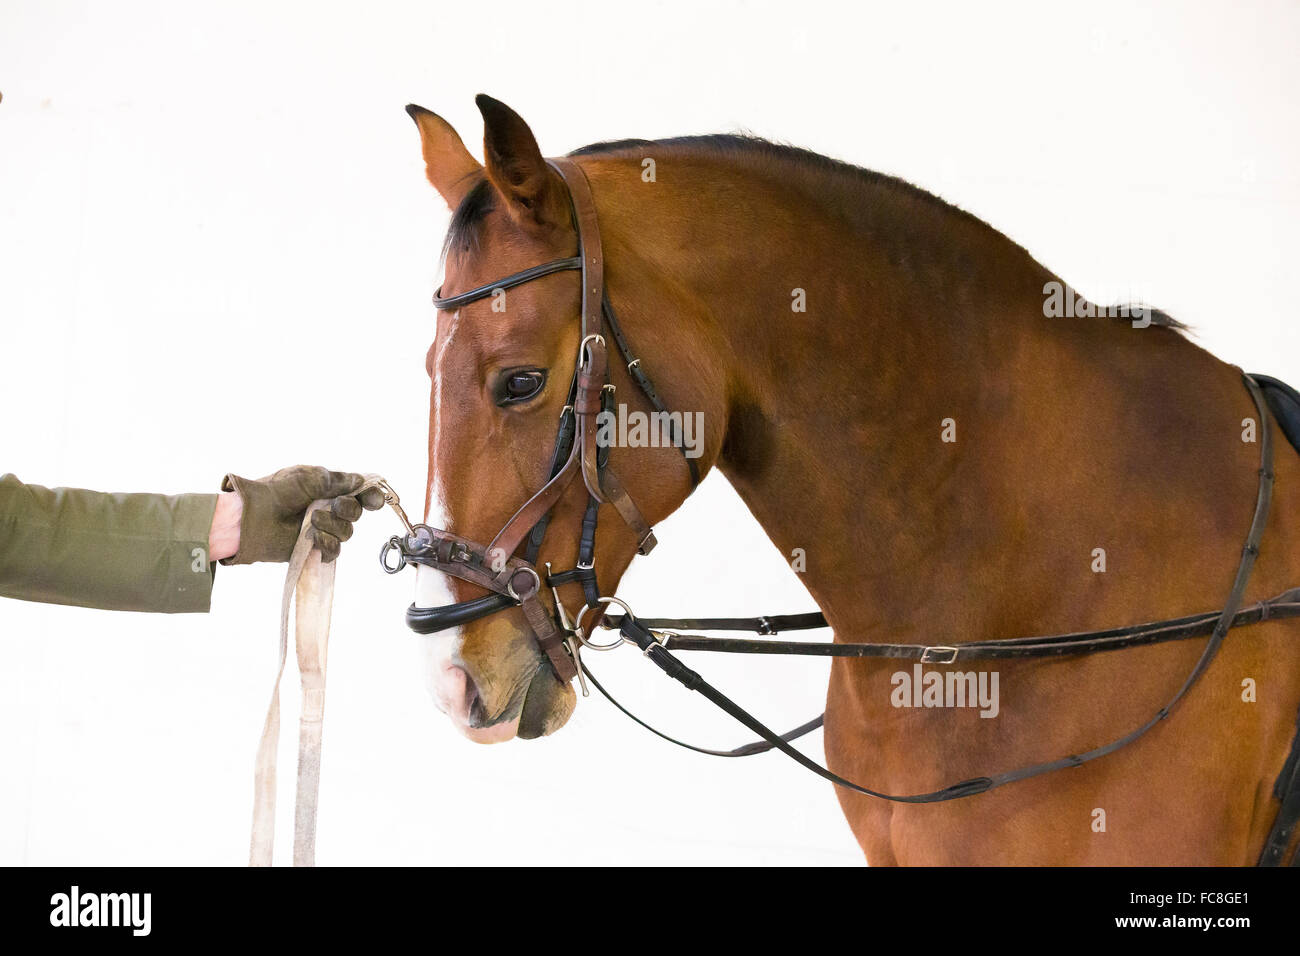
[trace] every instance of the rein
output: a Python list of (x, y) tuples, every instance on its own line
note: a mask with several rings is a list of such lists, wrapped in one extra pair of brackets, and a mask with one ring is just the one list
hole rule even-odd
[[(632, 353), (608, 298), (596, 212), (585, 173), (571, 159), (547, 160), (568, 186), (580, 254), (538, 265), (466, 292), (445, 296), (440, 288), (433, 299), (438, 310), (456, 310), (492, 294), (561, 271), (582, 271), (581, 339), (568, 398), (560, 417), (547, 483), (521, 506), (487, 546), (424, 524), (414, 524), (397, 508), (407, 534), (391, 537), (379, 555), (385, 571), (398, 574), (408, 563), (433, 568), (487, 590), (488, 596), (437, 608), (408, 607), (405, 620), (414, 632), (427, 635), (520, 605), (536, 642), (562, 681), (578, 678), (585, 696), (589, 680), (613, 705), (656, 735), (693, 751), (725, 757), (747, 756), (775, 749), (838, 787), (898, 803), (935, 803), (972, 796), (1017, 781), (1088, 763), (1126, 747), (1166, 719), (1209, 667), (1231, 628), (1267, 620), (1300, 617), (1300, 587), (1242, 608), (1269, 512), (1274, 477), (1271, 424), (1265, 399), (1252, 376), (1242, 375), (1260, 417), (1260, 461), (1255, 509), (1232, 586), (1220, 611), (1100, 631), (934, 645), (863, 643), (812, 643), (674, 634), (673, 628), (753, 631), (762, 635), (828, 626), (821, 613), (750, 618), (638, 619), (623, 601), (600, 593), (594, 568), (594, 539), (599, 506), (609, 502), (637, 535), (639, 554), (648, 554), (655, 544), (654, 534), (608, 464), (609, 449), (596, 443), (596, 417), (613, 406), (604, 331), (609, 331), (632, 379), (659, 413), (666, 411), (641, 363)], [(822, 726), (822, 715), (787, 733), (779, 735), (720, 692), (674, 655), (673, 650), (911, 660), (942, 666), (966, 661), (1066, 657), (1208, 636), (1209, 640), (1178, 692), (1146, 722), (1114, 740), (1081, 753), (958, 782), (917, 794), (888, 794), (845, 779), (795, 749), (789, 742)], [(633, 646), (669, 676), (698, 693), (762, 738), (730, 751), (705, 749), (668, 737), (631, 713), (609, 694), (582, 661), (581, 650), (609, 651), (625, 644)], [(574, 569), (542, 574), (536, 564), (551, 513), (579, 473), (589, 495)], [(1300, 814), (1300, 734), (1274, 792), (1284, 804), (1259, 862), (1279, 863)], [(571, 621), (559, 597), (558, 587), (573, 581), (582, 585), (587, 604)], [(617, 637), (606, 643), (593, 642), (584, 622), (592, 611), (599, 611), (593, 628), (615, 629)], [(686, 456), (692, 490), (700, 478), (696, 461)], [(553, 603), (542, 599), (543, 583), (551, 588)], [(606, 616), (604, 609), (617, 604), (624, 613)], [(685, 451), (674, 430), (672, 442)]]
[[(287, 659), (290, 610), (295, 610), (294, 636), (301, 687), (299, 746), (294, 822), (293, 865), (314, 867), (316, 822), (318, 802), (326, 680), (326, 666), (336, 562), (324, 563), (311, 535), (311, 516), (314, 511), (332, 506), (332, 499), (317, 499), (306, 510), (288, 563), (281, 605), (278, 667), (258, 749), (255, 766), (253, 820), (250, 847), (250, 866), (272, 866), (277, 795), (276, 773), (280, 730), (280, 685)], [(384, 492), (386, 502), (402, 515), (399, 499), (384, 479), (370, 474), (355, 495), (377, 487)]]
[[(602, 645), (582, 644), (604, 650), (627, 644), (637, 647), (666, 674), (702, 696), (761, 737), (761, 742), (719, 755), (737, 757), (775, 748), (812, 772), (845, 789), (892, 802), (917, 804), (942, 802), (972, 796), (1006, 784), (1081, 765), (1114, 752), (1139, 739), (1166, 718), (1207, 669), (1231, 628), (1265, 619), (1300, 616), (1300, 587), (1241, 611), (1241, 605), (1268, 518), (1273, 486), (1271, 426), (1262, 393), (1250, 376), (1242, 376), (1260, 414), (1260, 464), (1256, 506), (1231, 590), (1221, 611), (1124, 628), (1044, 637), (1014, 638), (938, 646), (899, 644), (805, 644), (677, 635), (651, 627), (682, 623), (667, 619), (640, 622), (623, 602), (606, 596), (599, 602), (620, 604), (625, 614), (600, 621), (597, 626), (618, 629), (619, 639)], [(1174, 697), (1143, 724), (1111, 742), (1080, 753), (987, 776), (976, 777), (922, 793), (900, 795), (882, 792), (843, 778), (792, 747), (789, 742), (821, 725), (820, 717), (782, 736), (724, 695), (670, 652), (675, 649), (751, 653), (797, 654), (857, 658), (908, 659), (941, 665), (974, 660), (1039, 658), (1079, 655), (1207, 635), (1211, 636), (1197, 662)], [(711, 752), (672, 738), (633, 718), (665, 739), (698, 752)], [(586, 672), (587, 676), (618, 709), (632, 715)], [(796, 617), (796, 626), (817, 626), (813, 614)], [(714, 626), (742, 624), (741, 618), (707, 621)], [(772, 618), (758, 618), (760, 628), (772, 629)], [(747, 629), (756, 619), (742, 621)], [(577, 617), (581, 623), (588, 608)]]

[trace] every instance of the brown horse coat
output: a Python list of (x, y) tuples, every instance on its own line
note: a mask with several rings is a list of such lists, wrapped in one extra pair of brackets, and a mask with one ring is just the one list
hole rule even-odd
[[(703, 470), (722, 470), (781, 552), (807, 556), (803, 579), (840, 639), (932, 644), (1096, 629), (1216, 609), (1227, 597), (1255, 500), (1259, 446), (1246, 438), (1256, 411), (1236, 369), (1200, 349), (1164, 318), (1146, 327), (1106, 316), (1044, 314), (1054, 275), (992, 227), (906, 184), (801, 151), (731, 136), (607, 145), (578, 152), (600, 213), (609, 295), (669, 408), (704, 414)], [(1204, 678), (1167, 721), (1128, 748), (1091, 764), (951, 803), (903, 807), (840, 791), (841, 806), (871, 864), (1253, 864), (1277, 808), (1270, 789), (1289, 747), (1300, 697), (1300, 624), (1279, 620), (1232, 632)], [(893, 662), (836, 660), (828, 689), (825, 744), (830, 768), (852, 780), (902, 794), (1085, 750), (1140, 725), (1179, 688), (1204, 645), (1191, 641), (1066, 660), (998, 662), (1000, 709), (994, 720), (973, 709), (894, 707)], [(567, 382), (577, 344), (578, 281), (569, 272), (511, 290), (504, 312), (483, 301), (441, 319), (431, 350), (430, 508), (446, 511), (448, 530), (485, 541), (542, 482), (564, 389), (557, 384), (521, 406), (494, 401), (501, 374), (522, 367), (550, 370), (552, 383)], [(444, 294), (459, 292), (577, 249), (562, 188), (523, 121), (502, 104), (483, 96), (486, 167), (480, 167), (445, 121), (416, 109), (430, 180), (454, 210)], [(477, 695), (467, 732), (507, 726), (522, 737), (554, 732), (573, 711), (574, 693), (551, 676), (513, 611), (465, 626), (449, 651)], [(1300, 457), (1276, 434), (1276, 497), (1246, 602), (1273, 595), (1300, 581)], [(652, 523), (676, 509), (690, 489), (682, 459), (673, 448), (615, 448), (611, 460)], [(618, 521), (604, 520), (596, 538), (602, 591), (612, 594), (637, 544)], [(557, 508), (541, 559), (572, 566), (583, 499), (576, 489)], [(622, 401), (647, 410), (622, 368), (613, 377)], [(574, 587), (562, 594), (571, 611), (582, 602)], [(481, 596), (456, 582), (458, 600)]]

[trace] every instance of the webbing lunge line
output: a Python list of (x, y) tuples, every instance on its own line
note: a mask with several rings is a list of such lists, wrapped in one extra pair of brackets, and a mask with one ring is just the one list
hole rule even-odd
[[(333, 499), (317, 499), (306, 510), (288, 566), (282, 596), (278, 668), (256, 758), (250, 866), (272, 865), (276, 811), (277, 755), (280, 733), (280, 685), (287, 658), (290, 608), (295, 608), (294, 636), (301, 687), (298, 765), (295, 804), (293, 866), (314, 866), (328, 644), (336, 562), (323, 563), (310, 533), (312, 512), (332, 505)], [(370, 474), (354, 496), (377, 487), (385, 493), (385, 501), (407, 522), (396, 495), (382, 477)]]

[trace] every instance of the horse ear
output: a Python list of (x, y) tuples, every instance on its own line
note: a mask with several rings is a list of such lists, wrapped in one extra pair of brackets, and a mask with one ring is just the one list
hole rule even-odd
[(533, 133), (521, 117), (506, 105), (484, 94), (478, 94), (476, 101), (485, 122), (484, 147), (486, 175), (504, 199), (511, 216), (521, 226), (529, 230), (567, 223), (567, 212), (558, 178), (544, 160)]
[(468, 151), (454, 129), (441, 117), (415, 104), (409, 104), (405, 109), (415, 122), (420, 134), (428, 179), (454, 212), (476, 181), (483, 168)]

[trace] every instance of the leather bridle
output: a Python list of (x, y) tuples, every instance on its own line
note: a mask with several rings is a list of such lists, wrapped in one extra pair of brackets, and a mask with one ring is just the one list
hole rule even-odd
[[(506, 289), (563, 271), (582, 272), (581, 340), (553, 451), (549, 480), (509, 519), (487, 547), (453, 533), (410, 522), (392, 493), (388, 497), (408, 531), (386, 542), (379, 558), (386, 571), (396, 573), (408, 564), (424, 565), (486, 589), (488, 596), (435, 608), (408, 607), (405, 620), (413, 631), (427, 635), (520, 605), (536, 641), (562, 682), (586, 678), (621, 711), (662, 738), (693, 751), (725, 757), (747, 756), (777, 749), (840, 788), (899, 803), (932, 803), (972, 796), (1003, 785), (1090, 762), (1125, 747), (1165, 720), (1205, 672), (1232, 628), (1270, 619), (1300, 616), (1300, 587), (1244, 608), (1242, 604), (1268, 516), (1274, 479), (1270, 415), (1260, 388), (1249, 374), (1242, 377), (1259, 414), (1260, 466), (1256, 507), (1231, 590), (1222, 609), (1186, 617), (1094, 632), (991, 640), (944, 645), (785, 642), (682, 635), (668, 629), (743, 630), (766, 634), (828, 626), (822, 613), (739, 619), (638, 619), (620, 599), (601, 595), (594, 567), (594, 538), (599, 507), (609, 502), (637, 536), (639, 554), (648, 554), (656, 544), (654, 533), (608, 463), (609, 449), (597, 442), (597, 416), (613, 408), (605, 332), (612, 337), (631, 377), (658, 413), (667, 412), (639, 359), (634, 357), (605, 291), (603, 256), (595, 208), (586, 176), (571, 158), (547, 160), (568, 188), (579, 247), (578, 255), (543, 263), (466, 292), (433, 298), (438, 310), (452, 311)], [(896, 796), (843, 779), (792, 747), (789, 742), (823, 725), (821, 715), (785, 734), (775, 733), (681, 662), (672, 650), (912, 660), (941, 666), (968, 661), (1076, 656), (1209, 635), (1209, 639), (1192, 670), (1171, 700), (1140, 726), (1110, 742), (1078, 754), (963, 781), (923, 793)], [(602, 687), (581, 660), (581, 647), (604, 650), (633, 645), (670, 676), (703, 696), (760, 736), (761, 740), (725, 752), (698, 747), (665, 735), (629, 712)], [(535, 565), (553, 510), (580, 473), (588, 495), (575, 568), (543, 575)], [(1283, 804), (1260, 858), (1260, 864), (1278, 864), (1300, 819), (1300, 732), (1274, 791)], [(556, 589), (571, 581), (581, 584), (587, 604), (571, 622)], [(604, 645), (590, 641), (583, 622), (596, 610), (594, 627), (617, 629), (617, 639)], [(672, 444), (683, 450), (693, 490), (700, 478), (696, 461), (686, 453), (673, 417), (668, 416)], [(543, 582), (553, 590), (554, 618), (541, 597)], [(622, 615), (606, 615), (603, 608), (612, 603), (624, 609)]]
[[(504, 290), (562, 271), (581, 271), (581, 339), (566, 403), (560, 417), (548, 480), (506, 523), (486, 547), (447, 531), (407, 522), (407, 535), (390, 539), (380, 556), (386, 572), (396, 573), (409, 563), (433, 568), (493, 592), (486, 597), (435, 608), (408, 607), (406, 621), (416, 633), (427, 634), (458, 626), (517, 605), (522, 607), (533, 636), (560, 680), (567, 682), (579, 675), (578, 648), (581, 639), (571, 628), (556, 588), (574, 581), (582, 586), (589, 607), (597, 607), (601, 596), (594, 566), (595, 532), (600, 505), (610, 503), (636, 536), (638, 554), (648, 555), (656, 544), (654, 532), (608, 462), (609, 448), (598, 441), (598, 415), (612, 411), (615, 386), (610, 381), (605, 333), (611, 335), (632, 378), (657, 412), (667, 412), (649, 378), (631, 350), (605, 293), (603, 252), (595, 207), (585, 174), (572, 159), (547, 160), (568, 187), (579, 254), (534, 266), (483, 286), (446, 297), (439, 288), (433, 301), (439, 311), (454, 311)], [(580, 473), (589, 497), (581, 528), (578, 563), (570, 571), (546, 573), (546, 583), (552, 588), (559, 628), (541, 599), (543, 579), (535, 564), (554, 508)], [(687, 455), (674, 417), (668, 416), (671, 442), (683, 452), (693, 489), (699, 480), (697, 461)], [(399, 562), (390, 565), (389, 554), (397, 552)]]

